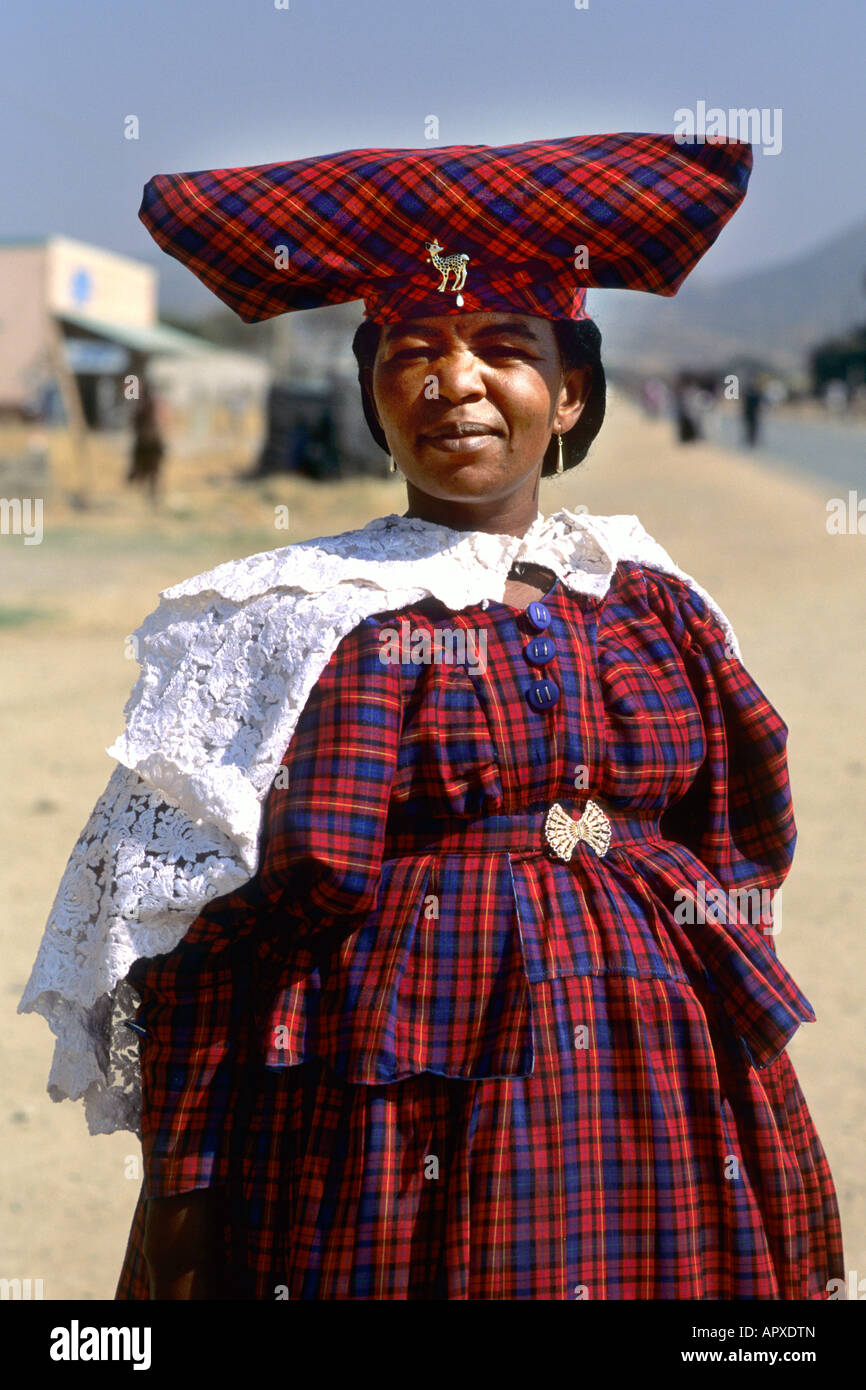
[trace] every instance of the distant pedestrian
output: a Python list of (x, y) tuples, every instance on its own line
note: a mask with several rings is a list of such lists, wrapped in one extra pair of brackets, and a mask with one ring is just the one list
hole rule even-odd
[(677, 427), (677, 436), (680, 443), (694, 442), (702, 437), (698, 411), (698, 394), (693, 384), (686, 377), (680, 377), (673, 388), (674, 409)]
[(653, 419), (658, 418), (664, 409), (667, 398), (667, 388), (664, 382), (656, 378), (650, 378), (643, 383), (641, 389), (641, 402), (646, 416)]
[(742, 413), (745, 441), (750, 447), (755, 447), (759, 441), (761, 424), (761, 413), (763, 405), (763, 396), (762, 392), (755, 382), (749, 382), (742, 396)]
[(132, 452), (127, 482), (140, 483), (144, 486), (153, 505), (157, 502), (160, 469), (165, 450), (164, 442), (160, 431), (157, 404), (146, 378), (141, 376), (141, 392), (135, 413), (133, 424), (134, 435)]

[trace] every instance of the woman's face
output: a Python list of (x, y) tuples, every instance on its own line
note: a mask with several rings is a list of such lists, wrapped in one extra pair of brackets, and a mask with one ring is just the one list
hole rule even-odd
[(508, 312), (476, 312), (420, 318), (383, 326), (371, 381), (373, 402), (394, 459), (412, 489), (445, 502), (513, 501), (518, 494), (536, 495), (544, 454), (554, 428), (567, 432), (577, 420), (591, 384), (588, 368), (563, 370), (553, 324), (545, 318)]

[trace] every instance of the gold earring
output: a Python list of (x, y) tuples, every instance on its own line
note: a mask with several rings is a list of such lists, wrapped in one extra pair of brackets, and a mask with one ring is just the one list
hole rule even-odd
[(556, 470), (558, 474), (562, 473), (564, 468), (564, 452), (563, 448), (562, 431), (557, 432), (558, 448), (558, 452)]
[(397, 472), (397, 466), (393, 456), (389, 454), (390, 466), (390, 472)]

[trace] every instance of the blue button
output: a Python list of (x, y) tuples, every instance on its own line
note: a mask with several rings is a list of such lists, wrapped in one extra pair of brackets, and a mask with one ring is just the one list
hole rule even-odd
[(545, 605), (537, 601), (532, 601), (525, 611), (530, 622), (537, 630), (541, 631), (550, 625), (551, 619), (551, 614)]
[(548, 709), (556, 705), (560, 697), (560, 690), (556, 683), (549, 679), (545, 679), (537, 682), (526, 690), (526, 696), (531, 706), (540, 712)]
[(543, 666), (551, 660), (556, 652), (555, 644), (551, 639), (545, 636), (539, 636), (532, 639), (524, 648), (524, 654), (527, 660), (534, 665)]

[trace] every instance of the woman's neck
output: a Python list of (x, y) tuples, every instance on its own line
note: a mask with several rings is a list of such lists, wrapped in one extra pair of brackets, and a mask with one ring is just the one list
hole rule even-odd
[(504, 588), (504, 601), (513, 607), (525, 609), (531, 601), (543, 599), (553, 586), (556, 580), (556, 575), (544, 566), (528, 562), (519, 562), (512, 565)]
[(511, 498), (481, 499), (467, 502), (436, 498), (422, 492), (407, 481), (408, 509), (403, 515), (420, 519), (457, 530), (477, 531), (522, 537), (538, 518), (537, 478), (536, 487), (528, 494), (517, 495)]

